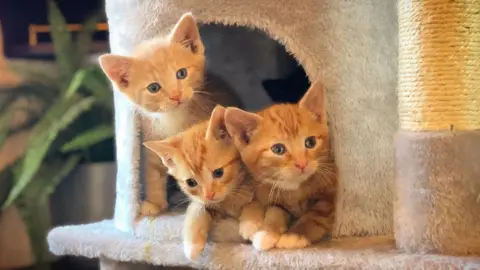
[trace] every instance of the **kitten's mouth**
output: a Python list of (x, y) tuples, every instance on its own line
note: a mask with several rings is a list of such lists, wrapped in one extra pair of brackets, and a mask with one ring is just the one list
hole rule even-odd
[(292, 173), (291, 176), (282, 178), (272, 181), (268, 181), (270, 184), (275, 185), (279, 188), (286, 190), (295, 190), (299, 188), (304, 182), (308, 180), (312, 173), (305, 171), (304, 172), (295, 174), (296, 173)]
[(205, 200), (207, 204), (214, 204), (219, 203), (224, 200), (222, 199), (224, 198), (219, 198), (221, 199), (209, 200)]
[(189, 101), (187, 100), (172, 100), (173, 104), (173, 108), (177, 108), (181, 107), (187, 103)]

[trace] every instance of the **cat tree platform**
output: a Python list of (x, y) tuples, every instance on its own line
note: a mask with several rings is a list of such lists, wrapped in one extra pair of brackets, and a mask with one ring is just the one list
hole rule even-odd
[(195, 263), (188, 261), (184, 255), (180, 236), (183, 217), (176, 218), (167, 217), (157, 224), (163, 224), (156, 230), (164, 232), (163, 240), (158, 236), (157, 240), (153, 241), (146, 240), (121, 231), (115, 228), (113, 221), (109, 220), (86, 225), (61, 227), (50, 232), (48, 239), (51, 251), (57, 255), (73, 255), (91, 258), (100, 258), (103, 264), (115, 264), (116, 268), (123, 264), (128, 269), (136, 269), (133, 263), (144, 263), (167, 266), (186, 266), (203, 269), (226, 269), (230, 270), (239, 269), (347, 269), (480, 269), (480, 258), (470, 257), (459, 257), (424, 254), (411, 254), (396, 250), (393, 238), (385, 236), (361, 237), (347, 237), (338, 239), (306, 249), (285, 251), (279, 250), (273, 250), (261, 253), (248, 244), (232, 243), (221, 243), (209, 244), (204, 253)]
[[(139, 120), (130, 103), (115, 90), (115, 109), (117, 156), (117, 173), (115, 215), (113, 220), (93, 224), (55, 228), (47, 236), (51, 251), (57, 255), (72, 255), (100, 258), (102, 269), (142, 269), (148, 265), (183, 266), (212, 269), (480, 269), (480, 158), (480, 75), (479, 70), (480, 62), (480, 0), (399, 0), (361, 0), (240, 0), (218, 1), (196, 0), (106, 0), (112, 52), (128, 55), (136, 44), (143, 40), (167, 33), (184, 12), (191, 11), (200, 23), (243, 26), (262, 31), (285, 46), (304, 68), (311, 80), (320, 80), (327, 88), (327, 114), (339, 178), (339, 189), (332, 241), (309, 249), (259, 252), (250, 245), (221, 240), (222, 236), (236, 237), (227, 230), (235, 227), (218, 225), (212, 242), (196, 264), (185, 260), (180, 239), (182, 215), (166, 216), (131, 227), (139, 207), (141, 148)], [(213, 71), (232, 67), (236, 59), (245, 60), (244, 54), (220, 49), (209, 52), (206, 45), (207, 56), (224, 57), (225, 62), (211, 67)], [(243, 70), (230, 70), (228, 74), (235, 74), (237, 81), (224, 78), (233, 88), (249, 81), (248, 72), (257, 69), (255, 65)]]

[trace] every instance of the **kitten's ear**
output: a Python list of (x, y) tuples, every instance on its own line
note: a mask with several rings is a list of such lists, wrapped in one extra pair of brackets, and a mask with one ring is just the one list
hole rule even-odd
[(220, 105), (216, 105), (216, 106), (212, 112), (211, 115), (206, 133), (205, 138), (207, 140), (209, 140), (213, 138), (217, 140), (224, 140), (230, 138), (225, 125), (225, 111), (226, 111), (225, 107), (224, 107)]
[(191, 12), (182, 15), (182, 16), (177, 23), (173, 29), (170, 35), (170, 41), (172, 42), (179, 43), (186, 47), (190, 48), (193, 53), (198, 54), (204, 54), (204, 46), (202, 42), (196, 21)]
[(263, 119), (262, 117), (254, 113), (250, 113), (234, 107), (230, 107), (225, 109), (225, 125), (229, 134), (238, 142), (242, 144), (249, 144), (252, 134), (256, 129)]
[(325, 110), (325, 101), (324, 97), (325, 93), (325, 89), (323, 85), (318, 81), (313, 82), (308, 90), (303, 97), (299, 102), (299, 107), (304, 108), (308, 110), (314, 114), (320, 122), (324, 122), (326, 120), (324, 116)]
[(177, 149), (180, 142), (179, 138), (173, 137), (164, 140), (152, 141), (150, 141), (144, 142), (143, 145), (158, 155), (161, 159), (163, 163), (166, 167), (170, 167), (174, 166), (173, 158), (175, 154), (178, 150)]
[(130, 80), (130, 70), (132, 65), (133, 59), (130, 57), (111, 54), (104, 54), (98, 58), (100, 66), (109, 79), (115, 83), (120, 87), (128, 87)]

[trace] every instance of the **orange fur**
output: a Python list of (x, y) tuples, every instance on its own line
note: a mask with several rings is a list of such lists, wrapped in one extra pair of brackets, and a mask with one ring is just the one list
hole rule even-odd
[[(168, 173), (172, 175), (177, 181), (182, 190), (192, 201), (187, 209), (184, 233), (185, 253), (191, 260), (199, 255), (205, 244), (210, 223), (213, 217), (218, 215), (222, 216), (239, 217), (243, 206), (249, 203), (253, 198), (253, 191), (237, 150), (226, 130), (224, 123), (224, 107), (217, 105), (213, 112), (209, 121), (200, 123), (177, 135), (160, 141), (150, 141), (143, 144), (156, 153), (168, 169)], [(195, 186), (188, 185), (194, 181)], [(222, 173), (215, 176), (218, 171)]]
[[(100, 64), (105, 73), (121, 92), (147, 112), (152, 113), (162, 113), (174, 110), (180, 110), (191, 101), (195, 90), (200, 90), (203, 83), (205, 59), (203, 47), (196, 23), (191, 14), (184, 14), (168, 37), (160, 37), (142, 42), (134, 50), (131, 56), (123, 56), (111, 54), (102, 55), (99, 59)], [(158, 92), (151, 93), (147, 88), (151, 83), (158, 83), (160, 87)], [(176, 73), (183, 68), (187, 70), (187, 75), (181, 79), (177, 78)], [(172, 98), (179, 98), (173, 101)]]
[[(227, 86), (219, 84), (219, 80), (205, 81), (205, 62), (204, 47), (194, 18), (190, 13), (186, 13), (180, 19), (169, 35), (142, 42), (136, 47), (131, 56), (124, 56), (112, 54), (107, 54), (100, 56), (99, 61), (104, 72), (120, 92), (124, 94), (134, 104), (141, 114), (144, 140), (163, 139), (181, 132), (195, 124), (208, 118), (216, 104), (231, 105), (238, 105), (238, 100)], [(155, 154), (148, 152), (146, 159), (146, 199), (143, 203), (140, 211), (142, 215), (157, 215), (167, 208), (166, 179), (166, 169)], [(152, 91), (151, 85), (156, 85), (156, 91)], [(179, 76), (181, 70), (183, 75)]]
[[(323, 88), (318, 82), (313, 84), (299, 104), (282, 104), (274, 105), (256, 114), (247, 112), (234, 108), (227, 108), (225, 116), (227, 128), (240, 152), (243, 161), (258, 185), (255, 195), (257, 200), (266, 208), (263, 229), (254, 236), (254, 245), (260, 249), (267, 249), (275, 246), (289, 248), (304, 246), (320, 240), (331, 230), (333, 223), (333, 207), (335, 202), (336, 184), (335, 167), (329, 150), (328, 131), (324, 115), (323, 98)], [(278, 144), (282, 144), (284, 150), (283, 154), (274, 154), (273, 147)], [(308, 137), (315, 138), (315, 145), (306, 146), (306, 141)], [(285, 233), (290, 217), (294, 220), (293, 226)]]

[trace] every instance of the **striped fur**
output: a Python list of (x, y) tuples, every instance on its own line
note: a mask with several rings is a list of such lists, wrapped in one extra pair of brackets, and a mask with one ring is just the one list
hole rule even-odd
[[(299, 104), (277, 104), (255, 114), (246, 112), (235, 108), (227, 108), (225, 117), (227, 130), (232, 136), (241, 154), (242, 159), (252, 175), (257, 185), (255, 194), (256, 198), (266, 210), (262, 229), (250, 238), (258, 249), (268, 249), (275, 246), (285, 248), (299, 248), (319, 241), (331, 231), (334, 219), (334, 208), (337, 182), (335, 166), (329, 147), (328, 130), (324, 116), (323, 97), (323, 88), (318, 82), (313, 84)], [(285, 146), (285, 153), (280, 155), (273, 153), (272, 146), (279, 143)], [(305, 146), (306, 139), (312, 136), (316, 139), (316, 145), (310, 148)], [(304, 169), (298, 168), (299, 163)]]
[[(168, 169), (168, 173), (174, 177), (182, 190), (191, 200), (187, 210), (183, 233), (185, 252), (188, 258), (195, 259), (202, 251), (206, 243), (209, 228), (213, 218), (222, 217), (239, 217), (243, 206), (251, 202), (253, 198), (253, 191), (250, 181), (241, 161), (239, 154), (231, 139), (225, 131), (224, 120), (225, 107), (217, 105), (212, 113), (210, 120), (197, 124), (183, 132), (167, 139), (159, 141), (150, 141), (143, 144), (157, 154)], [(224, 174), (220, 177), (214, 177), (213, 172), (217, 169), (222, 169)], [(196, 181), (196, 186), (192, 187), (188, 185), (188, 181)]]

